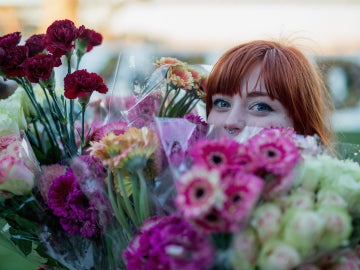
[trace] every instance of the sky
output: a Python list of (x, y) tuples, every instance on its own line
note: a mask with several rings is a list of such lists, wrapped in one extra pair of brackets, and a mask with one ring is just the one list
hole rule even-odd
[(358, 28), (360, 24), (360, 1), (315, 1), (294, 2), (278, 1), (210, 1), (162, 1), (158, 1), (124, 5), (121, 9), (114, 11), (108, 19), (109, 31), (115, 35), (142, 35), (152, 39), (158, 39), (173, 47), (178, 48), (198, 50), (207, 50), (222, 49), (250, 39), (260, 38), (271, 39), (280, 39), (284, 38), (292, 40), (317, 54), (355, 54), (360, 53), (360, 32)]

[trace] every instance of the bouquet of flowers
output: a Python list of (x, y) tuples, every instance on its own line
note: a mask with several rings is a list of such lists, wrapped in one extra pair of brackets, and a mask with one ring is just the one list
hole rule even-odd
[[(334, 157), (321, 148), (315, 136), (301, 136), (287, 128), (265, 128), (247, 127), (236, 139), (218, 138), (197, 112), (197, 105), (201, 104), (206, 86), (206, 73), (200, 68), (173, 58), (162, 58), (154, 63), (154, 70), (139, 90), (127, 96), (106, 95), (98, 100), (90, 100), (94, 90), (105, 94), (108, 88), (100, 76), (79, 68), (82, 57), (94, 47), (101, 44), (101, 35), (83, 26), (77, 28), (69, 19), (53, 22), (44, 35), (35, 35), (19, 46), (20, 33), (14, 33), (0, 37), (0, 73), (6, 79), (16, 81), (20, 86), (12, 96), (0, 102), (0, 207), (1, 243), (11, 247), (41, 265), (41, 269), (323, 269), (359, 269), (359, 230), (360, 168), (358, 163)], [(68, 67), (62, 87), (56, 87), (54, 74), (63, 63)]]

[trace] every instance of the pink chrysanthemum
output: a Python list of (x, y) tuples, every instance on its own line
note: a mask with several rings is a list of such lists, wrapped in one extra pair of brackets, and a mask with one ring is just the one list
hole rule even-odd
[(153, 91), (138, 102), (128, 110), (128, 122), (129, 122), (131, 126), (141, 128), (145, 123), (150, 122), (153, 120), (154, 115), (156, 115), (160, 107), (162, 99), (162, 95), (160, 91)]
[(290, 138), (288, 134), (279, 129), (265, 129), (253, 137), (248, 141), (248, 145), (252, 152), (258, 160), (259, 165), (258, 169), (263, 170), (267, 173), (271, 173), (277, 175), (286, 175), (293, 169), (300, 157), (298, 150), (295, 145)]
[(110, 122), (101, 126), (95, 126), (95, 130), (93, 132), (92, 136), (92, 140), (96, 141), (100, 141), (102, 137), (106, 136), (107, 135), (111, 132), (115, 134), (116, 135), (123, 134), (126, 130), (128, 126), (128, 125), (126, 122), (122, 121), (112, 121), (114, 122)]
[(194, 145), (189, 154), (193, 158), (194, 164), (203, 165), (210, 169), (213, 168), (223, 171), (236, 166), (236, 160), (237, 154), (239, 150), (239, 143), (233, 140), (228, 139), (224, 137), (219, 140), (208, 140), (210, 139), (201, 140)]
[(213, 261), (214, 251), (208, 237), (200, 233), (192, 227), (180, 217), (176, 215), (171, 215), (155, 219), (151, 218), (151, 225), (149, 227), (145, 221), (145, 228), (141, 227), (139, 233), (134, 236), (128, 247), (123, 253), (126, 263), (126, 269), (131, 270), (161, 270), (159, 269), (175, 270), (179, 269), (186, 270), (209, 269)]
[(201, 117), (201, 116), (191, 113), (192, 114), (187, 114), (183, 117), (186, 119), (190, 122), (196, 125), (195, 129), (192, 134), (191, 137), (188, 142), (188, 147), (192, 146), (193, 144), (206, 136), (208, 132), (208, 125)]
[(217, 208), (223, 204), (224, 197), (220, 188), (220, 176), (217, 170), (208, 171), (206, 168), (200, 167), (193, 167), (191, 170), (183, 174), (175, 184), (176, 185), (177, 195), (175, 199), (175, 203), (182, 214), (187, 218), (194, 218), (207, 212), (213, 207)]
[(262, 192), (263, 188), (263, 180), (255, 175), (241, 172), (239, 172), (233, 176), (233, 177), (229, 175), (223, 179), (222, 183), (222, 187), (224, 191), (226, 198), (222, 212), (222, 217), (228, 221), (228, 226), (227, 231), (232, 232), (237, 232), (246, 221), (257, 202)]

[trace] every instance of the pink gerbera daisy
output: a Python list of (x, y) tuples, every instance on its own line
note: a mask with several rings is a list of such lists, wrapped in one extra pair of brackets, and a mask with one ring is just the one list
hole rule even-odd
[(248, 145), (252, 152), (256, 157), (259, 162), (260, 169), (265, 171), (265, 173), (271, 173), (277, 175), (286, 175), (293, 169), (300, 157), (298, 150), (288, 134), (278, 129), (265, 129), (253, 137), (248, 141)]
[(227, 231), (234, 232), (238, 231), (245, 222), (256, 204), (262, 192), (264, 183), (262, 179), (253, 174), (244, 173), (240, 171), (232, 177), (228, 176), (222, 180), (222, 187), (224, 191), (226, 198), (223, 209), (222, 215), (228, 222), (228, 226)]
[(194, 145), (189, 154), (193, 158), (194, 164), (198, 164), (206, 167), (210, 169), (213, 168), (224, 171), (229, 169), (236, 165), (236, 159), (238, 151), (239, 145), (236, 141), (228, 139), (224, 137), (219, 140), (208, 140), (210, 139), (201, 140)]
[(178, 208), (186, 218), (190, 218), (202, 215), (208, 211), (213, 207), (217, 207), (221, 206), (224, 198), (222, 191), (219, 186), (220, 180), (219, 172), (215, 170), (209, 171), (203, 167), (193, 167), (191, 170), (183, 174), (175, 184), (176, 185), (177, 195), (175, 199), (175, 202)]

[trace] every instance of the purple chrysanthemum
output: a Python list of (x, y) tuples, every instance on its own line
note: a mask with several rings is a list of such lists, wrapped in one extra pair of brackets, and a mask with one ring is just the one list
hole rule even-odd
[(98, 220), (98, 215), (96, 207), (94, 207), (88, 197), (80, 190), (74, 173), (69, 169), (66, 173), (54, 179), (49, 189), (48, 196), (48, 207), (52, 210), (54, 215), (58, 216), (62, 227), (66, 231), (71, 234), (81, 235), (83, 237), (93, 237), (99, 233)]
[(207, 236), (199, 233), (180, 217), (175, 215), (149, 219), (150, 224), (145, 223), (144, 227), (140, 228), (139, 233), (133, 238), (128, 247), (123, 254), (126, 261), (126, 266), (128, 270), (166, 269), (171, 270), (180, 269), (184, 270), (207, 269), (212, 264), (213, 256), (213, 248)]

